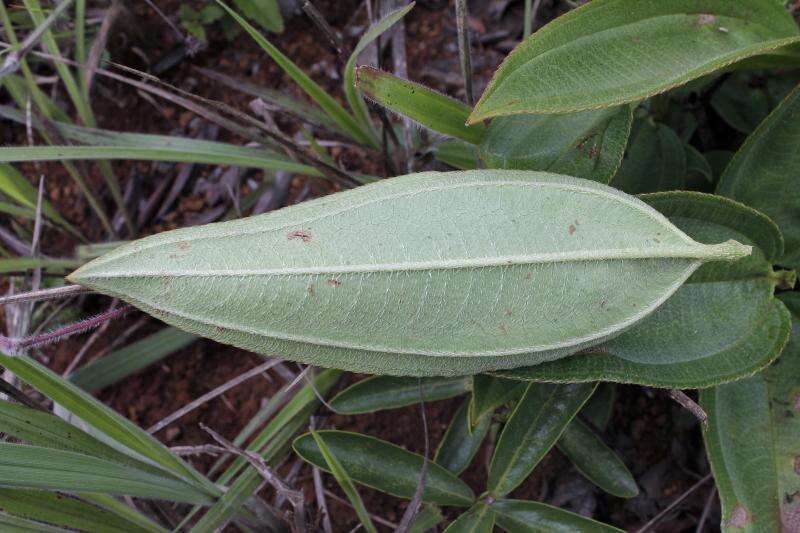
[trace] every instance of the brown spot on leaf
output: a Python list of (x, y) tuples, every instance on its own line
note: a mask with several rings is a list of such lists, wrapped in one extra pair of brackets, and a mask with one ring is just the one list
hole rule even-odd
[(219, 334), (224, 333), (225, 330), (226, 329), (220, 326), (215, 326), (215, 332)]
[(799, 412), (800, 412), (800, 393), (799, 393), (795, 395), (794, 400), (794, 409)]
[(294, 240), (299, 239), (306, 243), (311, 242), (312, 238), (311, 234), (305, 231), (301, 230), (290, 232), (287, 237), (290, 240)]
[(800, 475), (800, 456), (796, 456), (794, 459), (794, 470), (795, 474)]
[(182, 251), (186, 251), (190, 249), (192, 245), (188, 242), (184, 241), (178, 243), (178, 249)]
[(508, 317), (512, 316), (513, 312), (511, 308), (505, 310), (504, 314)]
[(745, 507), (740, 504), (737, 504), (732, 511), (728, 526), (736, 528), (745, 528), (750, 521), (750, 517), (748, 512)]
[(501, 323), (499, 327), (499, 329), (503, 334), (507, 334), (508, 332), (508, 327), (506, 324), (502, 323)]
[(716, 16), (712, 14), (702, 13), (698, 15), (696, 25), (697, 27), (701, 27), (713, 24), (716, 22)]
[(329, 285), (333, 287), (337, 287), (341, 286), (341, 282), (338, 280), (334, 278), (330, 278), (325, 282)]
[(608, 302), (607, 298), (603, 298), (600, 302), (599, 305), (601, 309), (606, 309), (608, 304)]
[(571, 223), (568, 227), (568, 231), (569, 235), (573, 235), (576, 231), (576, 226), (572, 224)]
[(590, 159), (598, 156), (600, 152), (599, 147), (595, 144), (593, 144), (593, 145), (589, 152), (589, 157)]
[(533, 274), (531, 272), (527, 272), (529, 273), (526, 273), (525, 278), (526, 280), (530, 280), (533, 279)]
[(635, 36), (631, 39), (634, 44), (639, 44), (641, 43), (641, 39), (639, 36)]
[(313, 284), (311, 285), (309, 285), (307, 289), (307, 292), (309, 296), (314, 296), (315, 294), (315, 288)]

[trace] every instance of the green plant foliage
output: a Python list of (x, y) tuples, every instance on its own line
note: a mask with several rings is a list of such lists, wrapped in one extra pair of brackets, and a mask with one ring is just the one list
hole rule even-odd
[(506, 499), (502, 499), (493, 503), (491, 507), (495, 510), (497, 523), (502, 529), (509, 533), (602, 533), (621, 532), (621, 530), (574, 513), (568, 512), (555, 507), (537, 502)]
[(459, 408), (453, 417), (440, 443), (433, 461), (455, 474), (459, 474), (468, 467), (477, 453), (486, 436), (492, 421), (491, 412), (480, 418), (474, 426), (470, 422), (468, 416), (470, 400), (466, 400)]
[(444, 533), (493, 533), (495, 518), (495, 513), (492, 507), (483, 503), (476, 503), (475, 505), (452, 522), (447, 528)]
[(525, 40), (506, 59), (494, 76), (470, 117), (471, 123), (496, 116), (526, 113), (536, 114), (570, 112), (600, 108), (636, 101), (662, 92), (747, 58), (769, 53), (799, 42), (798, 28), (787, 11), (773, 0), (745, 0), (734, 2), (723, 0), (644, 0), (633, 2), (625, 0), (595, 0), (556, 19)]
[(471, 109), (461, 102), (437, 92), (420, 84), (409, 81), (368, 66), (362, 66), (357, 69), (357, 84), (360, 90), (372, 100), (394, 112), (410, 119), (424, 127), (438, 133), (474, 144), (480, 144), (486, 132), (485, 127), (481, 124), (470, 126), (465, 124)]
[(252, 19), (268, 31), (275, 33), (282, 33), (284, 29), (284, 22), (280, 10), (278, 0), (232, 0), (235, 5), (239, 9), (248, 17)]
[(749, 247), (733, 242), (705, 246), (692, 240), (646, 204), (596, 182), (543, 173), (503, 171), (475, 171), (460, 173), (424, 173), (384, 181), (257, 217), (164, 233), (127, 244), (79, 269), (68, 277), (73, 282), (122, 299), (180, 329), (254, 351), (330, 367), (384, 374), (425, 375), (463, 374), (533, 364), (567, 355), (620, 333), (662, 304), (703, 262), (734, 259), (751, 253)]
[(788, 72), (781, 71), (773, 75), (766, 72), (762, 73), (755, 73), (748, 71), (734, 73), (722, 83), (714, 93), (710, 102), (713, 109), (733, 128), (745, 134), (751, 133), (766, 118), (769, 113), (800, 81), (800, 72), (796, 71)]
[(488, 168), (498, 168), (548, 171), (608, 183), (621, 164), (633, 120), (632, 106), (623, 106), (564, 115), (526, 115), (496, 118), (492, 121), (480, 146), (480, 155)]
[[(793, 320), (795, 333), (781, 356), (771, 367), (750, 378), (702, 391), (701, 404), (709, 416), (709, 423), (703, 435), (722, 506), (722, 529), (727, 532), (794, 531), (800, 523), (800, 477), (797, 472), (800, 461), (800, 395), (797, 378), (800, 374), (800, 339), (798, 335), (800, 315), (794, 315)], [(798, 293), (790, 293), (788, 303), (800, 312)]]
[(468, 391), (471, 381), (469, 377), (442, 378), (408, 378), (384, 376), (375, 376), (363, 380), (352, 385), (335, 396), (328, 404), (339, 414), (360, 414), (401, 407), (415, 404), (422, 400), (426, 402), (440, 400), (460, 395)]
[(625, 158), (611, 185), (630, 194), (684, 189), (686, 185), (687, 165), (687, 154), (684, 143), (671, 127), (648, 119), (638, 120), (631, 138), (631, 145)]
[(469, 404), (469, 420), (472, 427), (476, 426), (483, 417), (489, 416), (499, 407), (511, 401), (517, 400), (524, 392), (525, 386), (518, 382), (498, 378), (487, 375), (478, 374), (472, 377), (472, 393)]
[(733, 238), (755, 245), (754, 254), (738, 262), (709, 264), (700, 269), (657, 311), (629, 330), (588, 353), (516, 371), (501, 371), (502, 376), (548, 381), (581, 381), (606, 380), (678, 388), (706, 387), (742, 378), (759, 370), (778, 356), (789, 335), (789, 316), (784, 306), (773, 298), (774, 287), (781, 277), (773, 272), (771, 262), (782, 255), (783, 245), (779, 231), (767, 217), (738, 203), (717, 196), (686, 192), (648, 194), (644, 199), (667, 216), (677, 226), (699, 241), (716, 242), (720, 239)]
[[(412, 453), (392, 444), (369, 436), (341, 431), (327, 430), (317, 432), (324, 440), (333, 455), (338, 459), (347, 475), (353, 480), (359, 483), (399, 497), (410, 499), (415, 491), (424, 460), (422, 456)], [(471, 489), (454, 475), (435, 463), (429, 462), (423, 498), (424, 502), (454, 506), (469, 506), (475, 498)], [(297, 437), (293, 445), (295, 451), (305, 460), (326, 471), (330, 470), (311, 433)]]
[(800, 151), (798, 147), (800, 140), (800, 88), (795, 88), (747, 139), (731, 161), (721, 179), (717, 190), (718, 194), (740, 201), (769, 215), (780, 228), (786, 241), (785, 253), (775, 260), (783, 266), (800, 269), (800, 220), (797, 215), (800, 208), (800, 196), (788, 191), (796, 190), (800, 173)]
[(496, 447), (489, 471), (488, 488), (492, 497), (503, 497), (523, 482), (538, 463), (557, 441), (567, 426), (594, 391), (596, 384), (580, 384), (554, 385), (531, 383), (516, 406), (504, 428)]

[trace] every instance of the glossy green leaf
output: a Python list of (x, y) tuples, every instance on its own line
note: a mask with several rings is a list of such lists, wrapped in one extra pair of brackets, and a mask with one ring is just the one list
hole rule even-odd
[(497, 524), (508, 533), (602, 533), (621, 532), (622, 530), (564, 510), (538, 502), (506, 499), (502, 499), (495, 502), (492, 506), (495, 511)]
[(487, 132), (482, 124), (471, 126), (465, 124), (471, 109), (461, 102), (437, 92), (425, 86), (368, 66), (362, 66), (357, 69), (357, 84), (367, 97), (394, 112), (410, 119), (426, 128), (441, 134), (475, 144), (479, 144)]
[(335, 396), (329, 403), (336, 412), (342, 414), (360, 414), (401, 407), (418, 403), (422, 399), (426, 402), (442, 400), (463, 394), (469, 390), (470, 378), (466, 377), (444, 378), (407, 378), (387, 376), (375, 376), (360, 381), (352, 385)]
[(0, 508), (11, 515), (59, 526), (100, 533), (158, 531), (158, 529), (144, 529), (126, 520), (121, 519), (118, 515), (80, 500), (40, 490), (16, 489), (0, 489)]
[(768, 53), (800, 41), (796, 24), (788, 12), (772, 0), (744, 0), (733, 2), (726, 0), (595, 0), (556, 19), (522, 42), (505, 60), (494, 76), (469, 119), (474, 122), (495, 116), (525, 113), (541, 114), (578, 111), (612, 106), (644, 99), (718, 70), (743, 59)]
[(293, 62), (243, 18), (221, 1), (216, 0), (279, 66), (283, 71), (295, 81), (306, 94), (310, 97), (349, 135), (355, 140), (378, 149), (377, 140), (364, 130), (360, 123), (341, 106), (328, 92), (315, 82), (299, 67)]
[(461, 375), (538, 363), (567, 355), (620, 333), (656, 309), (705, 261), (734, 259), (750, 254), (750, 248), (734, 242), (711, 245), (697, 244), (650, 207), (636, 199), (595, 182), (544, 173), (499, 170), (444, 173), (424, 173), (386, 180), (256, 217), (174, 231), (135, 241), (91, 262), (69, 276), (70, 281), (122, 299), (182, 330), (261, 353), (352, 371), (398, 375)]
[(144, 368), (187, 346), (196, 340), (196, 336), (174, 328), (165, 328), (159, 331), (86, 365), (69, 376), (69, 380), (83, 389), (89, 391), (95, 391), (115, 383)]
[(488, 489), (494, 497), (504, 497), (525, 480), (538, 463), (556, 443), (566, 427), (595, 390), (596, 384), (580, 384), (552, 385), (531, 383), (511, 414), (499, 438), (490, 467), (488, 482)]
[(492, 121), (480, 147), (480, 155), (488, 168), (499, 168), (548, 171), (608, 183), (617, 171), (622, 161), (623, 154), (627, 145), (633, 119), (632, 106), (624, 106), (564, 115), (529, 115), (498, 118)]
[(788, 311), (772, 297), (777, 276), (773, 274), (770, 259), (781, 255), (783, 246), (779, 231), (767, 217), (738, 203), (717, 196), (685, 192), (645, 195), (645, 200), (670, 218), (673, 223), (701, 242), (716, 242), (720, 239), (733, 238), (756, 246), (751, 256), (734, 263), (704, 265), (661, 308), (628, 331), (587, 353), (529, 368), (502, 372), (502, 376), (561, 382), (606, 380), (666, 387), (702, 388), (738, 379), (758, 371), (778, 356), (788, 337), (790, 328)]
[(631, 473), (616, 453), (608, 447), (596, 433), (580, 420), (576, 418), (567, 426), (557, 444), (558, 448), (566, 455), (584, 477), (608, 493), (623, 498), (634, 498), (639, 492), (638, 487)]
[[(319, 432), (350, 478), (359, 483), (402, 498), (411, 498), (416, 489), (424, 458), (395, 445), (369, 436), (341, 431), (329, 430)], [(467, 506), (471, 504), (474, 498), (473, 492), (465, 483), (437, 464), (431, 462), (428, 466), (425, 488), (423, 494), (423, 501), (442, 505)], [(305, 460), (329, 472), (327, 464), (313, 438), (309, 433), (296, 438), (293, 446), (296, 453)]]
[(796, 190), (800, 179), (800, 151), (798, 147), (800, 140), (800, 86), (789, 94), (786, 98), (749, 137), (731, 161), (719, 183), (717, 193), (735, 199), (763, 212), (774, 220), (780, 228), (786, 241), (785, 253), (776, 260), (782, 266), (800, 268), (800, 219), (797, 214), (800, 209), (800, 196), (789, 192)]
[(477, 503), (461, 515), (448, 526), (443, 533), (491, 533), (494, 529), (495, 513), (492, 507), (483, 503)]
[(347, 497), (350, 502), (364, 529), (370, 533), (378, 533), (373, 523), (353, 482), (345, 469), (327, 445), (323, 436), (313, 431), (310, 433), (319, 452), (323, 457), (326, 464), (326, 469), (331, 472)]
[(637, 122), (632, 135), (631, 145), (621, 166), (611, 182), (613, 186), (630, 194), (684, 189), (686, 184), (687, 164), (687, 156), (684, 144), (673, 129), (663, 124), (656, 123), (648, 118)]
[(499, 407), (511, 401), (517, 400), (524, 392), (525, 386), (518, 382), (503, 379), (487, 375), (479, 374), (472, 377), (472, 392), (469, 405), (469, 420), (472, 427), (476, 426), (484, 417), (490, 416)]
[(219, 490), (189, 465), (170, 452), (168, 448), (137, 426), (77, 387), (31, 359), (23, 356), (12, 357), (0, 353), (0, 364), (15, 374), (21, 379), (50, 398), (57, 404), (118, 443), (151, 460), (210, 495), (219, 495)]
[(701, 392), (701, 404), (709, 415), (709, 422), (704, 434), (707, 452), (720, 496), (722, 508), (722, 530), (728, 532), (796, 531), (800, 523), (800, 427), (800, 388), (797, 383), (800, 372), (800, 322), (794, 317), (794, 335), (775, 364), (756, 376)]
[(374, 132), (372, 123), (365, 102), (356, 85), (356, 65), (359, 55), (373, 42), (400, 20), (414, 7), (415, 3), (411, 2), (407, 5), (393, 11), (368, 29), (360, 39), (351, 53), (344, 70), (344, 89), (347, 100), (356, 117), (360, 120), (364, 128)]
[(453, 417), (440, 443), (433, 461), (455, 474), (460, 474), (468, 467), (479, 450), (491, 425), (492, 417), (488, 415), (481, 418), (476, 425), (472, 426), (468, 418), (469, 406), (469, 400), (466, 400), (459, 408)]
[(616, 385), (612, 383), (599, 383), (594, 393), (584, 406), (580, 413), (583, 418), (589, 422), (596, 428), (601, 431), (605, 429), (612, 417), (616, 393)]
[(181, 481), (171, 478), (158, 476), (117, 463), (78, 453), (57, 449), (5, 443), (0, 443), (0, 487), (32, 488), (73, 492), (98, 492), (193, 503), (210, 503), (211, 499), (208, 495)]

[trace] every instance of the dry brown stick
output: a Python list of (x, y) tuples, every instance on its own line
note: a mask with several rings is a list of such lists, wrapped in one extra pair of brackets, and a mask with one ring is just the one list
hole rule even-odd
[(396, 533), (410, 533), (411, 525), (421, 506), (422, 502), (422, 498), (426, 484), (429, 465), (429, 439), (427, 421), (424, 399), (422, 389), (422, 380), (418, 378), (418, 389), (423, 430), (424, 440), (424, 459), (418, 483), (410, 503), (403, 515), (401, 521), (396, 530)]
[(19, 67), (26, 54), (33, 48), (56, 21), (61, 14), (71, 5), (73, 0), (62, 0), (45, 20), (29, 34), (19, 46), (7, 56), (2, 66), (0, 66), (0, 78), (8, 74), (16, 71)]
[(670, 397), (690, 412), (704, 425), (706, 425), (708, 420), (708, 416), (701, 406), (680, 390), (676, 389), (672, 389), (668, 391)]
[(455, 0), (455, 7), (459, 53), (462, 72), (464, 78), (466, 99), (467, 103), (470, 107), (474, 106), (474, 97), (472, 75), (471, 52), (468, 19), (468, 9), (466, 4), (466, 0)]
[(695, 530), (695, 533), (701, 533), (710, 513), (711, 507), (713, 503), (717, 490), (714, 486), (710, 491), (703, 509), (702, 513)]
[(106, 46), (111, 29), (122, 10), (118, 1), (115, 0), (107, 10), (97, 35), (92, 45), (88, 56), (84, 74), (86, 91), (88, 94), (91, 89), (96, 70), (99, 66), (102, 54)]
[(342, 53), (342, 43), (335, 31), (326, 20), (322, 14), (310, 0), (303, 0), (302, 5), (301, 6), (305, 13), (320, 30), (330, 42), (339, 55)]
[(282, 361), (278, 359), (272, 359), (230, 380), (182, 407), (158, 422), (146, 430), (150, 435), (155, 433), (194, 410), (203, 404), (215, 398), (230, 389), (262, 373)]
[(45, 300), (58, 299), (82, 293), (89, 290), (80, 285), (68, 285), (66, 286), (40, 290), (0, 297), (0, 305), (5, 305), (31, 301), (41, 301)]
[[(322, 526), (324, 533), (332, 533), (332, 527), (323, 485), (320, 470), (317, 466), (312, 465), (312, 474), (315, 493), (315, 497), (317, 505), (322, 522)], [(316, 429), (316, 420), (313, 415), (310, 420), (309, 428), (313, 431)]]

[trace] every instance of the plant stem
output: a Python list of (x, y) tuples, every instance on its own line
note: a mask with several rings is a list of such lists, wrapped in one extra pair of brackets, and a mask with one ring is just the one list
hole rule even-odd
[(466, 0), (456, 0), (455, 5), (458, 39), (459, 53), (463, 78), (464, 76), (466, 99), (467, 103), (470, 107), (474, 106), (474, 94), (473, 90), (470, 40), (468, 28), (468, 9), (466, 4)]

